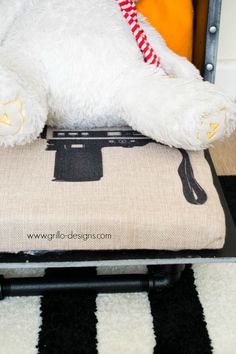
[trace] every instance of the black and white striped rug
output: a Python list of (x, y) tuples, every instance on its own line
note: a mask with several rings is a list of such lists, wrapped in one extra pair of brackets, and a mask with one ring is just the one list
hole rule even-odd
[[(236, 354), (236, 264), (200, 265), (186, 268), (179, 283), (171, 290), (160, 293), (154, 293), (150, 295), (146, 293), (120, 294), (80, 295), (54, 295), (39, 297), (8, 298), (0, 303), (0, 354), (7, 354), (96, 354), (150, 354), (154, 353), (161, 354)], [(109, 268), (109, 272), (117, 273), (128, 272), (146, 272), (145, 268)], [(108, 269), (66, 269), (67, 275), (83, 271), (105, 273)], [(17, 271), (17, 276), (33, 275), (35, 271), (28, 272), (22, 271)], [(46, 270), (46, 276), (53, 272), (57, 274), (58, 270)], [(43, 275), (44, 270), (35, 272), (39, 276)]]
[[(109, 294), (89, 295), (54, 295), (38, 297), (7, 298), (0, 302), (0, 354), (141, 354), (236, 354), (236, 264), (214, 264), (212, 265), (196, 265), (185, 269), (180, 280), (173, 289), (160, 293)], [(236, 176), (220, 177), (225, 194), (233, 215), (236, 221)], [(72, 274), (81, 272), (116, 273), (138, 273), (148, 271), (145, 267), (130, 268), (68, 269), (64, 271), (68, 277)], [(61, 270), (0, 271), (6, 276), (48, 276)]]

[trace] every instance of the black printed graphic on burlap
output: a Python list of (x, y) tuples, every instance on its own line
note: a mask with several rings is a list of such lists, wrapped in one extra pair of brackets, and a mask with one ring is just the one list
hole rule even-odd
[(190, 159), (188, 154), (185, 150), (181, 149), (179, 149), (179, 150), (182, 155), (182, 161), (178, 169), (178, 173), (182, 181), (184, 195), (187, 201), (192, 204), (196, 204), (200, 205), (205, 203), (207, 199), (207, 195), (203, 188), (199, 185), (194, 176), (193, 170)]
[[(144, 136), (138, 132), (129, 130), (113, 131), (54, 131), (52, 138), (47, 141), (47, 151), (56, 151), (54, 174), (54, 181), (75, 182), (99, 181), (103, 176), (103, 171), (102, 148), (109, 147), (117, 147), (130, 148), (144, 146), (150, 143), (154, 143), (153, 140)], [(206, 203), (207, 197), (205, 192), (195, 179), (190, 159), (188, 154), (185, 150), (179, 149), (183, 158), (177, 172), (181, 180), (184, 197), (189, 203), (197, 205)]]
[(99, 181), (103, 176), (102, 148), (109, 147), (118, 147), (131, 148), (137, 146), (143, 146), (151, 142), (151, 139), (143, 136), (139, 133), (134, 131), (90, 131), (86, 132), (76, 131), (54, 131), (52, 139), (48, 140), (47, 150), (52, 150), (56, 151), (54, 175), (55, 181), (85, 182), (88, 181)]

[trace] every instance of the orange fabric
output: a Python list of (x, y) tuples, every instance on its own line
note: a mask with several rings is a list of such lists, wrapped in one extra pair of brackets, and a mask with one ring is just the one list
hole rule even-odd
[(137, 6), (138, 11), (142, 13), (147, 19), (152, 26), (157, 29), (159, 33), (163, 36), (168, 46), (178, 54), (187, 57), (190, 61), (192, 58), (193, 24), (193, 9), (192, 0), (139, 0)]

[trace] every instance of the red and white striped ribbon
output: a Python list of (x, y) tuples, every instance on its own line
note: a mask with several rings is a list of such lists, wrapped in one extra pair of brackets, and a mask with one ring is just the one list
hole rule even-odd
[(147, 39), (147, 37), (144, 31), (140, 26), (138, 21), (137, 12), (136, 6), (133, 0), (116, 0), (120, 7), (122, 13), (124, 17), (127, 21), (135, 38), (140, 49), (143, 55), (145, 62), (157, 66), (155, 67), (160, 67), (160, 60), (154, 51)]

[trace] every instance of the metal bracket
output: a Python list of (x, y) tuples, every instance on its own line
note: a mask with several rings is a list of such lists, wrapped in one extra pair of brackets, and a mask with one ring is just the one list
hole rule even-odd
[(206, 43), (205, 60), (204, 75), (204, 79), (208, 81), (213, 83), (215, 82), (216, 68), (217, 55), (218, 47), (219, 34), (220, 22), (221, 8), (222, 0), (209, 0), (208, 19), (207, 24)]

